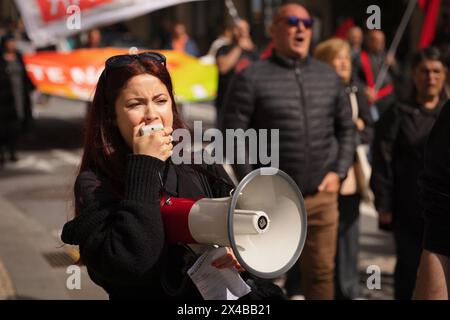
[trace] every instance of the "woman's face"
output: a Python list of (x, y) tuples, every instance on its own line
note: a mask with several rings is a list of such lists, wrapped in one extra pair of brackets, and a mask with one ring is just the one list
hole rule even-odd
[(446, 69), (440, 61), (436, 60), (424, 60), (413, 70), (412, 75), (413, 81), (417, 91), (420, 96), (426, 96), (430, 97), (439, 95), (443, 88), (446, 77)]
[(173, 122), (172, 101), (165, 85), (156, 77), (149, 74), (142, 74), (130, 78), (120, 93), (115, 104), (116, 119), (117, 125), (122, 136), (129, 147), (133, 149), (133, 131), (136, 126), (145, 123), (145, 125), (154, 124), (161, 124), (165, 127), (172, 127)]
[(343, 82), (347, 83), (350, 79), (351, 75), (351, 56), (349, 50), (345, 49), (340, 50), (336, 56), (334, 58), (331, 63), (336, 72)]

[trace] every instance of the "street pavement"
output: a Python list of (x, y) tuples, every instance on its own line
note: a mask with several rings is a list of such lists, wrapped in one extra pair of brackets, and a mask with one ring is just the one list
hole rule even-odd
[[(20, 140), (19, 161), (7, 164), (0, 171), (0, 299), (60, 299), (65, 300), (88, 299), (108, 299), (106, 293), (89, 279), (85, 267), (81, 267), (81, 289), (71, 287), (71, 274), (67, 273), (67, 268), (75, 263), (78, 258), (76, 248), (62, 244), (60, 235), (63, 224), (73, 217), (72, 188), (80, 161), (83, 126), (85, 111), (85, 103), (56, 98), (50, 98), (46, 103), (35, 106), (36, 119), (34, 129)], [(371, 205), (363, 204), (361, 208), (360, 263), (361, 299), (392, 299), (392, 276), (395, 262), (392, 235), (378, 230), (375, 213)], [(203, 120), (203, 130), (212, 127), (214, 122), (214, 107), (208, 104), (184, 105), (181, 111), (190, 124), (194, 120)], [(372, 273), (366, 271), (370, 265), (377, 265), (381, 271), (381, 288), (369, 290), (366, 283)]]

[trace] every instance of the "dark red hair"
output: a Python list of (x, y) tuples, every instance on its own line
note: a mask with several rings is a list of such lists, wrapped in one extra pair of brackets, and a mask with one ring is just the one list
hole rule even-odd
[[(115, 125), (116, 116), (115, 111), (115, 103), (120, 93), (130, 78), (143, 74), (149, 74), (158, 78), (166, 87), (172, 100), (173, 124), (173, 129), (186, 127), (181, 119), (174, 99), (172, 82), (169, 72), (162, 63), (148, 59), (144, 60), (138, 60), (128, 65), (121, 67), (105, 69), (102, 73), (97, 84), (93, 102), (90, 106), (86, 117), (84, 143), (84, 150), (80, 167), (79, 173), (89, 169), (99, 174), (110, 181), (116, 195), (121, 196), (123, 193), (123, 180), (125, 172), (127, 154), (132, 152), (121, 135), (117, 125)], [(75, 204), (75, 212), (77, 213), (77, 207)]]

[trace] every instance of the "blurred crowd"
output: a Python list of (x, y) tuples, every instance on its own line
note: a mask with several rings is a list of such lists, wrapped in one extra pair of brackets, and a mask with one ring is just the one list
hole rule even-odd
[[(223, 31), (211, 45), (206, 55), (214, 59), (219, 73), (217, 97), (215, 103), (217, 113), (216, 126), (222, 129), (280, 129), (280, 168), (294, 178), (303, 194), (308, 214), (308, 238), (299, 263), (288, 273), (285, 288), (290, 296), (301, 293), (308, 299), (355, 299), (361, 296), (358, 264), (360, 203), (373, 203), (379, 215), (379, 228), (394, 235), (397, 259), (394, 277), (395, 299), (412, 299), (422, 248), (424, 225), (418, 180), (423, 168), (425, 144), (432, 128), (450, 93), (450, 79), (448, 71), (450, 56), (450, 39), (444, 39), (430, 47), (418, 50), (407, 60), (399, 61), (393, 53), (388, 53), (384, 30), (366, 30), (355, 25), (349, 29), (346, 38), (330, 38), (313, 45), (311, 41), (314, 20), (306, 9), (298, 5), (284, 5), (275, 14), (269, 31), (271, 42), (263, 48), (258, 48), (252, 38), (249, 24), (246, 20), (231, 21), (223, 27)], [(26, 72), (21, 54), (35, 50), (27, 39), (23, 24), (4, 26), (1, 36), (0, 63), (0, 167), (7, 161), (17, 161), (16, 147), (19, 136), (30, 129), (33, 116), (30, 93), (35, 89)], [(178, 22), (171, 25), (158, 49), (176, 50), (199, 57), (201, 53), (196, 43), (188, 34), (185, 26)], [(98, 28), (45, 50), (70, 50), (76, 48), (95, 48), (114, 44), (117, 38), (107, 39)], [(234, 170), (238, 180), (259, 165), (235, 165)], [(380, 70), (387, 65), (388, 73), (379, 79)]]
[[(396, 299), (412, 299), (422, 250), (424, 230), (423, 206), (420, 200), (418, 180), (423, 168), (425, 145), (430, 131), (450, 93), (448, 39), (433, 46), (416, 51), (410, 61), (399, 61), (387, 50), (384, 30), (364, 30), (356, 25), (350, 28), (345, 39), (337, 38), (326, 39), (311, 49), (311, 31), (314, 22), (307, 10), (299, 5), (285, 5), (274, 16), (270, 33), (272, 42), (264, 57), (259, 58), (249, 36), (248, 25), (244, 20), (231, 28), (232, 42), (217, 51), (217, 63), (220, 75), (217, 105), (219, 126), (223, 128), (280, 128), (280, 168), (292, 176), (304, 194), (308, 218), (308, 237), (298, 266), (288, 273), (286, 288), (290, 296), (300, 292), (308, 299), (355, 299), (361, 295), (358, 267), (359, 210), (361, 201), (373, 202), (379, 215), (379, 229), (393, 232), (397, 259), (394, 276), (394, 295)], [(237, 165), (235, 171), (240, 179), (254, 167)], [(389, 69), (383, 78), (379, 78), (380, 72), (386, 65)], [(340, 85), (336, 89), (336, 77)]]

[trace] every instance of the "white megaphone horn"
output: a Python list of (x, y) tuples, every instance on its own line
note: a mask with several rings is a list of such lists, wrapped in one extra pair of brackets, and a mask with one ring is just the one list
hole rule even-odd
[(307, 218), (302, 195), (295, 182), (283, 171), (273, 168), (260, 168), (249, 173), (238, 185), (230, 197), (220, 198), (200, 198), (196, 199), (178, 198), (161, 198), (161, 211), (167, 238), (170, 243), (201, 244), (228, 246), (232, 248), (239, 263), (249, 272), (259, 277), (270, 279), (278, 277), (289, 270), (299, 258), (306, 240)]

